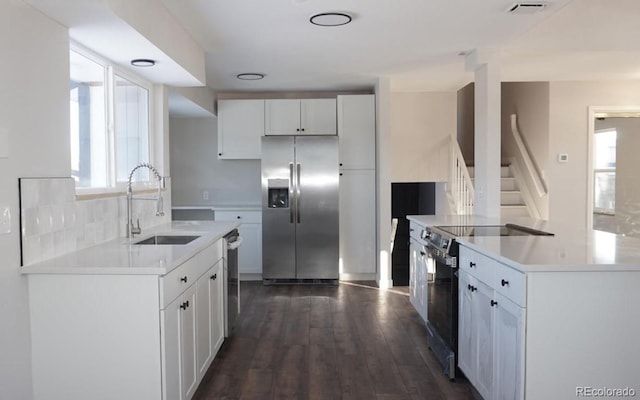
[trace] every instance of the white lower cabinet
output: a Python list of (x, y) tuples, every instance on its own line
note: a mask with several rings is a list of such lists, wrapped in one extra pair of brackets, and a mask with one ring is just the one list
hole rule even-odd
[(223, 281), (222, 266), (224, 262), (220, 259), (195, 282), (161, 312), (162, 325), (164, 329), (163, 349), (165, 357), (163, 379), (166, 383), (163, 392), (163, 399), (187, 400), (192, 397), (200, 382), (222, 344), (224, 338)]
[(419, 233), (421, 229), (418, 229), (411, 224), (410, 233), (410, 241), (409, 245), (410, 255), (409, 275), (410, 297), (410, 301), (425, 323), (428, 318), (428, 257), (424, 244), (419, 241)]
[(86, 398), (88, 392), (93, 400), (130, 399), (169, 400), (190, 400), (223, 342), (224, 313), (223, 240), (219, 241), (203, 249), (165, 275), (38, 273), (28, 274), (32, 337), (32, 352), (34, 400), (62, 400)]
[[(467, 268), (461, 265), (459, 272), (459, 296), (458, 365), (484, 399), (516, 400), (524, 398), (524, 338), (525, 308), (498, 292), (497, 286), (508, 286), (509, 282), (503, 278), (507, 275), (513, 277), (513, 269), (496, 261), (488, 263), (487, 259), (480, 260), (471, 250), (461, 247), (461, 261), (473, 263), (473, 267)], [(470, 272), (479, 266), (486, 267), (481, 276), (491, 282), (484, 282)], [(520, 275), (525, 275), (516, 271)]]
[(524, 351), (525, 309), (517, 305), (498, 293), (495, 297), (498, 304), (495, 313), (495, 330), (494, 335), (496, 343), (494, 357), (496, 400), (524, 399)]

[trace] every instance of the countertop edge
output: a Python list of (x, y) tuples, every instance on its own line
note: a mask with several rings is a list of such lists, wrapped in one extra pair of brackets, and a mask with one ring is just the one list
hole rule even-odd
[[(189, 252), (175, 259), (169, 264), (165, 266), (141, 266), (137, 267), (101, 266), (96, 267), (88, 266), (61, 266), (53, 264), (50, 259), (30, 265), (20, 267), (20, 274), (25, 275), (37, 274), (60, 275), (150, 275), (162, 276), (169, 273), (182, 264), (222, 238), (227, 234), (240, 226), (240, 222), (234, 221), (228, 221), (220, 222), (210, 221), (208, 225), (226, 225), (222, 232), (216, 232), (212, 229), (206, 230), (193, 229), (194, 225), (189, 225), (189, 221), (176, 221), (171, 223), (158, 225), (149, 229), (146, 234), (139, 239), (166, 231), (169, 227), (172, 232), (183, 234), (200, 234), (205, 237), (192, 247)], [(71, 257), (75, 254), (92, 249), (111, 246), (127, 246), (126, 239), (121, 237), (116, 239), (101, 243), (91, 247), (66, 254), (56, 258)], [(123, 248), (123, 252), (130, 251)]]

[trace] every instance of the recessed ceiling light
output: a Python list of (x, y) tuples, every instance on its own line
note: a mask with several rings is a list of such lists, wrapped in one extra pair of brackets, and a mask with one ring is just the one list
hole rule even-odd
[(310, 22), (315, 25), (329, 27), (345, 25), (352, 21), (352, 17), (348, 14), (335, 12), (331, 12), (327, 13), (321, 13), (314, 15), (310, 18)]
[(258, 73), (242, 73), (237, 75), (237, 79), (244, 80), (260, 80), (264, 78), (266, 74)]
[(155, 65), (155, 61), (151, 59), (135, 59), (131, 61), (131, 65), (138, 67), (150, 67)]

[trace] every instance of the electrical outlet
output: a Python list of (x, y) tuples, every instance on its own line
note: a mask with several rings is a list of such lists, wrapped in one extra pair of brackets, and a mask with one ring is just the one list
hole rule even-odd
[(559, 155), (558, 153), (558, 162), (561, 163), (568, 163), (568, 154), (564, 153), (560, 153)]
[(210, 192), (207, 190), (202, 190), (201, 195), (202, 193), (202, 200), (207, 201), (210, 199)]

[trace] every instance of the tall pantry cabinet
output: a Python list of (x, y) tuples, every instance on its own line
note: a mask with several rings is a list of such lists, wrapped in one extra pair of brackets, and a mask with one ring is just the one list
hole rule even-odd
[(375, 95), (339, 95), (337, 99), (340, 174), (339, 194), (340, 248), (340, 271), (342, 279), (376, 279), (376, 221), (375, 180), (376, 176), (375, 149)]

